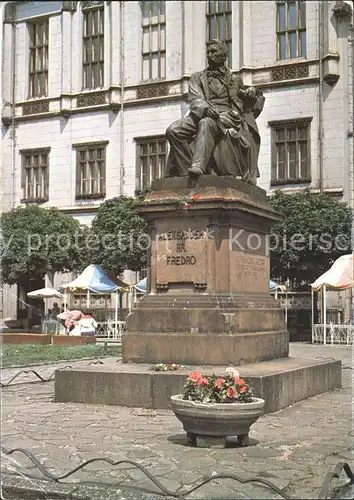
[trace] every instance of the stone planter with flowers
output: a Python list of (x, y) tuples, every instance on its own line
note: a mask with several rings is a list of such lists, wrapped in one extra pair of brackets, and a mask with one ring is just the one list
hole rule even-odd
[(182, 423), (190, 443), (194, 446), (204, 445), (207, 443), (220, 442), (220, 437), (224, 445), (226, 445), (226, 437), (237, 436), (239, 446), (249, 446), (249, 431), (251, 426), (262, 415), (265, 402), (264, 400), (253, 396), (252, 390), (240, 376), (238, 371), (233, 368), (228, 368), (224, 377), (213, 374), (209, 376), (204, 375), (198, 371), (191, 372), (188, 376), (181, 394), (171, 396), (171, 407), (176, 416)]

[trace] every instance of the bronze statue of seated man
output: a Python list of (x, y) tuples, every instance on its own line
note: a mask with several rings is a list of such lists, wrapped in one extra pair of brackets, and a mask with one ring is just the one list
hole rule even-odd
[(257, 165), (260, 141), (256, 119), (263, 109), (264, 98), (261, 92), (252, 87), (245, 87), (239, 76), (232, 74), (225, 65), (227, 54), (227, 49), (224, 43), (214, 39), (208, 46), (207, 51), (208, 67), (204, 70), (193, 74), (190, 79), (188, 100), (189, 104), (189, 111), (187, 115), (170, 125), (165, 133), (170, 145), (170, 149), (165, 173), (165, 177), (169, 177), (189, 175), (197, 177), (214, 171), (218, 175), (225, 175), (240, 176), (243, 180), (255, 184), (259, 175)]

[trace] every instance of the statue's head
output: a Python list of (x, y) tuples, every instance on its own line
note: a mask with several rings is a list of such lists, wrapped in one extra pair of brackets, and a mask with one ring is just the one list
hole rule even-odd
[(225, 43), (217, 39), (213, 39), (207, 46), (207, 55), (208, 65), (211, 67), (219, 67), (225, 64), (225, 60), (227, 59), (228, 53), (227, 47)]

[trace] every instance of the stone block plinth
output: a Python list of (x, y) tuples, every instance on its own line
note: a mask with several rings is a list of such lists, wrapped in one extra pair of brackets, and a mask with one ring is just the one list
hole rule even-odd
[(249, 363), (288, 357), (288, 335), (284, 321), (284, 315), (278, 303), (269, 294), (269, 264), (268, 237), (271, 225), (280, 219), (267, 203), (265, 191), (233, 178), (202, 176), (198, 181), (187, 178), (171, 178), (154, 181), (150, 195), (137, 207), (140, 213), (148, 222), (151, 245), (147, 296), (140, 300), (127, 320), (126, 331), (123, 337), (123, 358), (124, 362), (149, 363), (168, 362), (217, 365)]
[[(130, 363), (115, 363), (108, 365), (94, 365), (83, 368), (65, 368), (57, 370), (55, 374), (55, 401), (94, 404), (118, 405), (159, 409), (165, 409), (170, 408), (170, 396), (180, 393), (188, 373), (192, 369), (199, 370), (206, 374), (224, 375), (226, 367), (218, 366), (187, 366), (178, 371), (170, 372), (153, 372), (150, 365)], [(341, 361), (336, 361), (289, 358), (243, 365), (241, 372), (243, 378), (253, 387), (255, 396), (265, 400), (265, 413), (271, 413), (309, 397), (341, 387)]]

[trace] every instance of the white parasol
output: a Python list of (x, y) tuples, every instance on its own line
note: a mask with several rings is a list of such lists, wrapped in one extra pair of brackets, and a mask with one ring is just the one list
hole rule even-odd
[(27, 296), (33, 298), (44, 298), (42, 299), (49, 298), (61, 298), (62, 294), (55, 289), (50, 287), (46, 287), (44, 288), (32, 291), (27, 293)]

